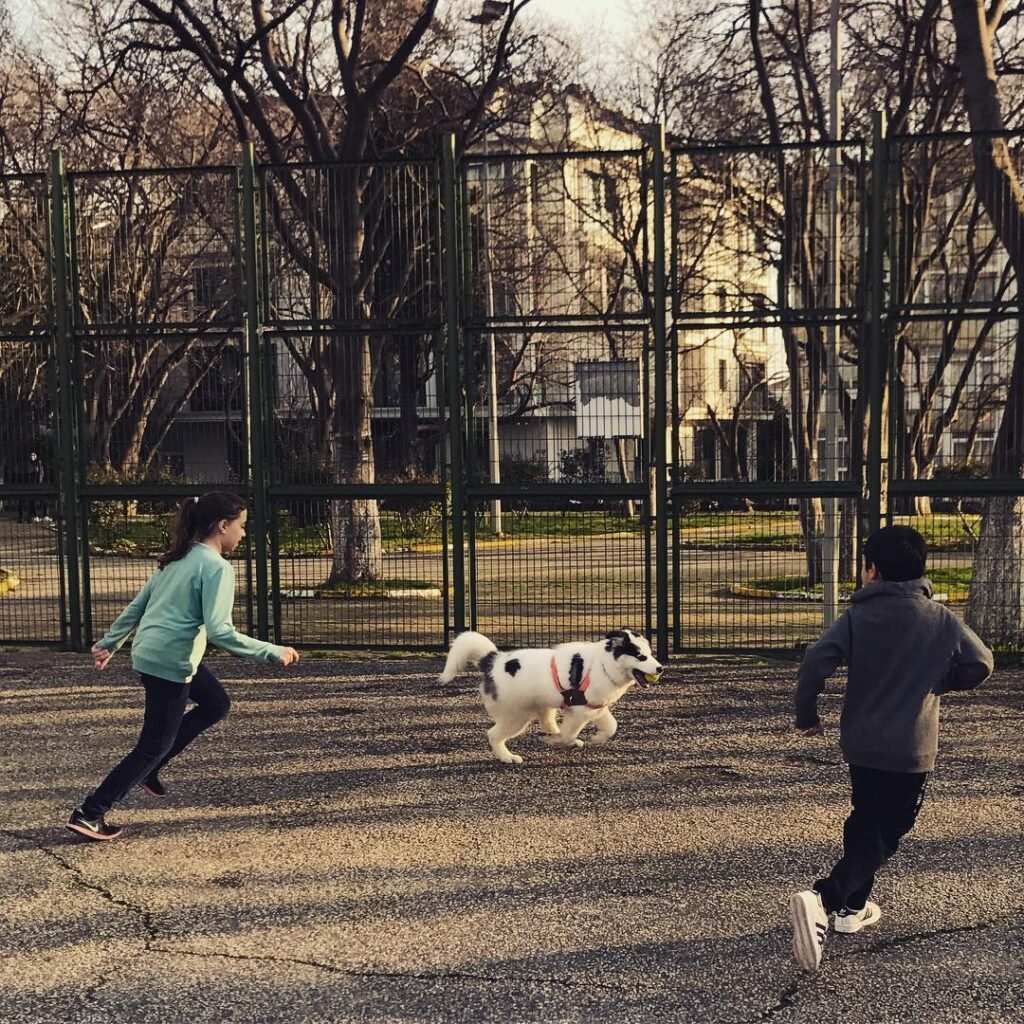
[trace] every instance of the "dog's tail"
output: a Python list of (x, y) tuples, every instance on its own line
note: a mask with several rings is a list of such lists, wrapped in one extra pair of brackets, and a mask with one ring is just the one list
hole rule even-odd
[(439, 678), (439, 682), (448, 683), (461, 671), (471, 666), (476, 666), (487, 655), (497, 651), (496, 645), (482, 634), (472, 631), (466, 631), (456, 636), (449, 651), (445, 667)]

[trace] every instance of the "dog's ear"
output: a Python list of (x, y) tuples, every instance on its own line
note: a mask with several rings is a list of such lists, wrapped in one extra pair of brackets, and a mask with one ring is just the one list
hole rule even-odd
[(628, 642), (628, 634), (622, 629), (617, 629), (611, 631), (606, 634), (604, 647), (606, 652), (614, 652), (617, 660), (620, 651), (624, 644)]
[(633, 634), (626, 628), (612, 630), (606, 635), (605, 650), (609, 652), (613, 652), (616, 659), (623, 655), (639, 656), (640, 652), (633, 640)]
[(605, 639), (605, 649), (609, 651), (622, 644), (627, 638), (627, 633), (622, 629), (616, 629), (607, 633)]

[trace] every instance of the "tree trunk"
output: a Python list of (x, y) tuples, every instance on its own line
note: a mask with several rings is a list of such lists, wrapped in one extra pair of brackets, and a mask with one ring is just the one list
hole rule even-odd
[[(777, 148), (774, 158), (779, 187), (783, 192), (783, 207), (780, 224), (780, 237), (790, 241), (782, 246), (776, 278), (777, 304), (779, 312), (790, 310), (789, 288), (796, 282), (794, 254), (799, 247), (804, 252), (806, 266), (811, 266), (809, 238), (815, 224), (812, 155), (806, 155), (797, 172), (791, 174), (787, 167), (779, 115), (774, 96), (771, 73), (760, 43), (761, 18), (764, 4), (752, 0), (749, 10), (749, 32), (760, 98), (766, 117), (770, 140)], [(795, 327), (784, 326), (782, 332), (789, 378), (790, 428), (797, 479), (817, 480), (817, 441), (822, 379), (812, 354), (811, 327), (807, 328), (807, 379), (803, 379)], [(800, 521), (805, 543), (808, 586), (821, 579), (823, 510), (821, 499), (800, 499)], [(792, 194), (797, 182), (803, 186), (798, 197)]]
[[(627, 463), (624, 438), (615, 438), (613, 442), (617, 465), (621, 482), (625, 484), (631, 482), (632, 473)], [(635, 505), (632, 499), (628, 499), (624, 504), (625, 517), (632, 520), (635, 516)]]
[(409, 480), (419, 480), (423, 473), (423, 454), (419, 431), (418, 408), (418, 363), (419, 339), (410, 335), (396, 337), (400, 415), (399, 426), (399, 457), (401, 478)]
[(839, 539), (839, 580), (857, 583), (859, 568), (856, 563), (856, 550), (855, 537), (857, 526), (857, 515), (856, 502), (852, 500), (840, 500)]
[[(333, 461), (339, 482), (368, 485), (375, 483), (375, 464), (372, 436), (372, 366), (369, 337), (336, 338), (334, 414), (331, 440)], [(334, 547), (329, 585), (380, 579), (383, 575), (382, 538), (378, 503), (375, 499), (355, 498), (348, 500), (339, 499), (331, 501), (331, 519)]]
[[(909, 459), (912, 469), (912, 479), (917, 480), (933, 479), (934, 464), (930, 462), (924, 462), (916, 455), (912, 454)], [(925, 495), (916, 495), (913, 500), (914, 514), (918, 516), (932, 516), (932, 497)]]
[(1024, 498), (1010, 495), (989, 497), (985, 503), (980, 536), (974, 559), (973, 576), (967, 608), (967, 621), (989, 644), (1017, 645), (1024, 636), (1024, 575), (1020, 569), (1024, 564)]
[[(1024, 204), (1015, 166), (1004, 136), (989, 134), (1004, 130), (992, 52), (992, 37), (983, 0), (949, 0), (969, 122), (973, 133), (974, 179), (977, 192), (1013, 267), (1018, 293), (1024, 281)], [(985, 503), (968, 604), (968, 620), (988, 642), (1017, 645), (1024, 641), (1024, 615), (1021, 599), (1024, 582), (1024, 521), (1021, 498), (1012, 494), (990, 497)], [(993, 450), (992, 475), (1019, 480), (1024, 459), (1022, 440), (1024, 413), (1024, 325), (1019, 323), (1006, 404)]]
[(822, 498), (799, 499), (799, 519), (805, 543), (807, 576), (807, 586), (810, 588), (822, 583), (822, 550), (824, 535), (824, 515)]
[[(375, 458), (372, 434), (373, 369), (369, 336), (338, 333), (331, 339), (332, 403), (330, 447), (336, 482), (369, 485), (375, 483)], [(333, 252), (337, 253), (332, 270), (335, 289), (332, 305), (335, 319), (343, 320), (370, 314), (363, 268), (366, 228), (363, 189), (355, 174), (342, 171), (336, 181), (338, 219), (331, 222), (330, 229), (334, 235)], [(382, 537), (378, 501), (366, 498), (331, 500), (333, 555), (328, 585), (376, 580), (383, 577)]]

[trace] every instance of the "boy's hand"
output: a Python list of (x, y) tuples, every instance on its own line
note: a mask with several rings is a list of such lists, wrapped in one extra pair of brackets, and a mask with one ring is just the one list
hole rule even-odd
[(283, 666), (287, 666), (295, 663), (299, 661), (299, 653), (294, 648), (288, 647), (283, 647), (280, 663)]
[(814, 736), (819, 736), (824, 735), (824, 729), (821, 721), (811, 726), (804, 727), (794, 726), (797, 732), (809, 737)]
[(95, 669), (102, 670), (106, 668), (112, 656), (112, 652), (94, 645), (91, 650)]

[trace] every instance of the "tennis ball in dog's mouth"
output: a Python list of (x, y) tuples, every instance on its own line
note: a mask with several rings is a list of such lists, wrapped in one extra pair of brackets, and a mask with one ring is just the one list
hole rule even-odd
[(645, 673), (645, 679), (647, 683), (654, 683), (658, 681), (661, 677), (661, 673)]

